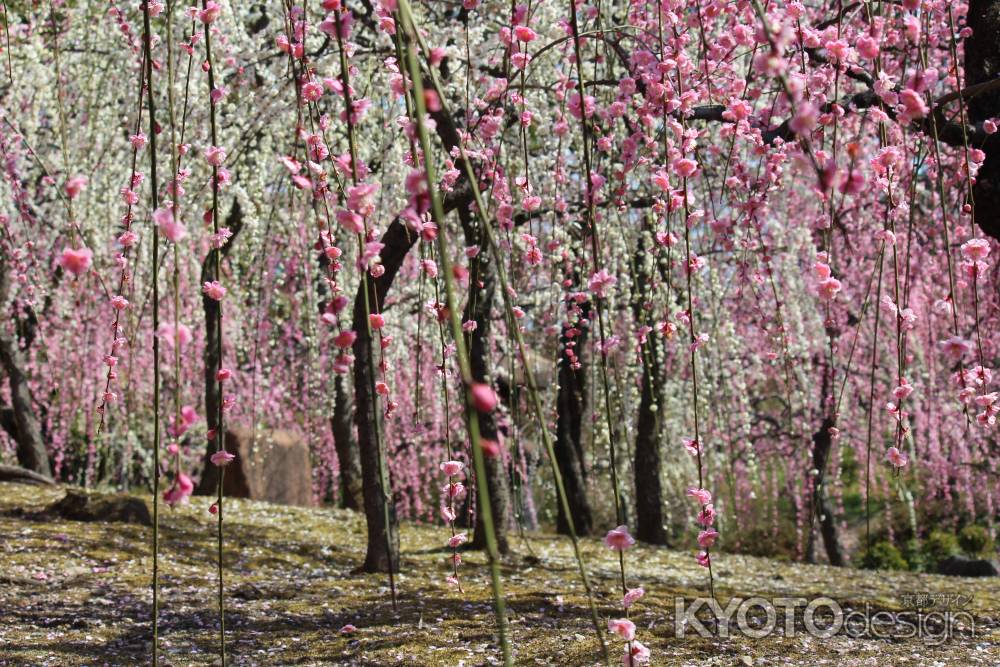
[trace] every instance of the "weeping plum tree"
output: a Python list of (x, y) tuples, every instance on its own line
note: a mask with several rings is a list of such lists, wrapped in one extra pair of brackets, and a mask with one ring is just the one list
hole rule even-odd
[[(568, 537), (585, 590), (592, 593), (578, 535), (602, 534), (616, 573), (615, 613), (626, 618), (645, 590), (630, 566), (631, 537), (690, 551), (714, 594), (715, 561), (735, 549), (838, 564), (858, 562), (877, 540), (918, 541), (943, 520), (997, 526), (997, 251), (1000, 180), (1000, 14), (996, 0), (867, 3), (641, 0), (625, 3), (364, 0), (234, 3), (203, 0), (193, 8), (147, 0), (139, 3), (6, 3), (1, 76), (0, 304), (7, 314), (0, 332), (2, 459), (56, 479), (153, 487), (159, 503), (182, 503), (196, 487), (215, 493), (220, 621), (224, 620), (226, 554), (222, 519), (220, 423), (297, 431), (311, 443), (315, 494), (364, 511), (369, 539), (364, 570), (388, 572), (395, 605), (402, 519), (438, 524), (447, 558), (441, 577), (464, 594), (461, 550), (468, 542), (487, 551), (502, 659), (511, 660), (498, 559), (509, 548), (510, 476), (524, 444), (543, 456), (524, 502)], [(517, 387), (506, 411), (493, 393), (501, 364)], [(555, 360), (558, 382), (538, 383), (526, 358)], [(632, 663), (648, 659), (640, 638), (630, 637), (623, 647)], [(590, 595), (596, 635), (608, 628)]]
[[(19, 313), (15, 306), (13, 316), (0, 332), (0, 364), (6, 377), (10, 399), (10, 407), (0, 407), (0, 421), (4, 430), (15, 443), (16, 458), (19, 465), (25, 469), (47, 477), (51, 476), (50, 463), (25, 372), (26, 366), (24, 351), (20, 340), (26, 339), (17, 332), (33, 326), (30, 321), (33, 317), (31, 311)], [(10, 269), (9, 264), (15, 257), (6, 254), (0, 258), (0, 303), (7, 303), (11, 287)], [(30, 336), (25, 342), (30, 345)]]

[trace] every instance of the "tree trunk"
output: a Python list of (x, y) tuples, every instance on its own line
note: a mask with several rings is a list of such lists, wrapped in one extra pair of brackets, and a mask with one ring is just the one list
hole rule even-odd
[[(491, 328), (491, 315), (496, 289), (496, 273), (492, 262), (484, 251), (470, 260), (470, 296), (464, 312), (464, 321), (475, 321), (477, 326), (466, 338), (472, 377), (475, 381), (491, 384), (488, 347)], [(495, 457), (486, 457), (484, 463), (496, 538), (499, 553), (505, 554), (510, 550), (507, 535), (510, 502), (509, 487), (503, 453)], [(460, 208), (458, 212), (462, 225), (467, 245), (484, 245), (469, 208)], [(482, 439), (499, 442), (496, 421), (493, 413), (479, 413), (480, 435)], [(486, 549), (486, 535), (480, 505), (476, 502), (476, 523), (471, 548)]]
[[(16, 335), (8, 323), (0, 323), (0, 363), (7, 375), (11, 397), (11, 416), (10, 423), (5, 425), (16, 443), (16, 455), (19, 463), (23, 468), (50, 478), (52, 474), (38, 419), (36, 418), (27, 379), (24, 370), (26, 363), (18, 344)], [(5, 256), (0, 255), (0, 304), (5, 304), (9, 298), (10, 285)], [(15, 313), (10, 321), (16, 324), (19, 319)]]
[[(970, 0), (966, 24), (972, 29), (972, 35), (965, 40), (965, 87), (1000, 78), (1000, 0)], [(987, 157), (979, 170), (973, 190), (976, 220), (984, 233), (1000, 240), (1000, 132), (987, 136), (981, 147)], [(981, 124), (984, 120), (1000, 116), (1000, 89), (995, 89), (969, 98), (967, 106), (968, 120), (981, 131)]]
[[(204, 397), (206, 422), (209, 430), (216, 429), (218, 425), (219, 406), (222, 399), (216, 377), (220, 364), (218, 348), (222, 312), (220, 303), (204, 295), (202, 299), (203, 311), (205, 315), (205, 346), (203, 352), (204, 374)], [(199, 495), (216, 495), (218, 482), (218, 468), (209, 460), (215, 449), (215, 440), (206, 443), (201, 477), (195, 492)], [(243, 225), (242, 211), (238, 199), (234, 201), (225, 222), (232, 234), (221, 249), (221, 256), (227, 257)], [(201, 276), (202, 283), (213, 280), (218, 280), (221, 276), (221, 267), (215, 267), (216, 252), (210, 251), (202, 263)]]
[(637, 539), (651, 544), (668, 545), (668, 540), (664, 519), (661, 480), (661, 451), (659, 435), (662, 423), (661, 411), (664, 404), (659, 359), (655, 349), (655, 342), (649, 341), (643, 366), (641, 395), (636, 433), (634, 470), (636, 490)]
[(361, 463), (357, 442), (354, 438), (350, 397), (344, 386), (343, 376), (337, 375), (334, 381), (335, 401), (331, 425), (335, 449), (337, 454), (340, 474), (341, 506), (354, 511), (362, 511), (364, 503)]
[[(553, 448), (563, 480), (569, 506), (577, 534), (581, 536), (589, 535), (593, 529), (593, 520), (587, 496), (586, 467), (582, 438), (582, 426), (587, 403), (586, 369), (583, 363), (583, 356), (586, 345), (586, 328), (581, 323), (574, 327), (567, 322), (563, 324), (560, 340), (560, 359), (558, 368), (557, 417), (557, 432)], [(569, 527), (560, 502), (557, 517), (557, 532), (568, 535)], [(589, 301), (579, 305), (580, 310), (579, 321), (589, 317), (590, 309)], [(566, 352), (571, 349), (576, 356), (578, 367), (574, 369)]]
[[(661, 461), (660, 432), (662, 424), (662, 409), (664, 401), (659, 352), (655, 338), (649, 337), (642, 351), (642, 366), (641, 393), (636, 433), (634, 471), (636, 498), (637, 539), (652, 544), (667, 545), (668, 541), (664, 518), (661, 479)], [(633, 314), (637, 322), (645, 322), (648, 290), (652, 277), (646, 263), (645, 247), (641, 239), (636, 258), (636, 292), (633, 299)]]
[[(813, 434), (813, 457), (814, 469), (818, 471), (813, 492), (814, 511), (819, 517), (819, 528), (829, 563), (838, 567), (844, 565), (844, 552), (840, 542), (836, 521), (832, 509), (829, 505), (825, 480), (827, 464), (832, 445), (832, 438), (829, 429), (835, 425), (832, 417), (826, 417), (818, 431)], [(807, 553), (807, 561), (815, 562), (814, 534), (810, 531)]]
[(353, 347), (354, 357), (354, 379), (355, 417), (363, 487), (363, 497), (368, 533), (366, 557), (363, 566), (365, 572), (387, 572), (391, 568), (398, 572), (399, 563), (398, 527), (388, 471), (386, 467), (386, 442), (376, 434), (382, 433), (382, 408), (372, 394), (371, 368), (377, 369), (377, 360), (370, 359), (373, 347), (368, 328), (368, 304), (383, 304), (387, 293), (408, 252), (416, 242), (417, 236), (396, 218), (380, 240), (385, 245), (380, 254), (385, 272), (377, 278), (367, 277), (368, 295), (366, 303), (364, 284), (360, 285), (354, 302), (353, 328), (357, 335)]

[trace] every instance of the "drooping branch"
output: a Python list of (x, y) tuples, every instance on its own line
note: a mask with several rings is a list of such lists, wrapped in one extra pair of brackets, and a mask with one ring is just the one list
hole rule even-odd
[[(202, 301), (203, 311), (205, 315), (205, 328), (206, 336), (203, 354), (204, 368), (204, 397), (208, 429), (215, 429), (218, 424), (219, 407), (222, 400), (216, 375), (220, 365), (218, 346), (219, 324), (221, 313), (219, 302), (203, 294)], [(218, 254), (220, 259), (228, 257), (238, 236), (244, 225), (243, 213), (239, 200), (235, 200), (224, 224), (232, 234), (222, 245)], [(210, 457), (214, 451), (212, 443), (206, 443), (203, 472), (196, 493), (210, 495), (216, 492), (219, 468), (211, 464)], [(214, 250), (208, 253), (202, 263), (201, 272), (201, 283), (207, 282), (220, 273), (221, 267), (214, 266), (216, 254)]]

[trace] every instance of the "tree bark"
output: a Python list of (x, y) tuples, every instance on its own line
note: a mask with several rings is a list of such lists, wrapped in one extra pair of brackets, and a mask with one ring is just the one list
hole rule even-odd
[[(491, 327), (491, 313), (494, 301), (497, 281), (495, 268), (487, 253), (482, 252), (470, 260), (470, 295), (464, 313), (464, 321), (476, 321), (476, 328), (466, 336), (472, 378), (476, 381), (492, 385), (489, 364), (489, 342)], [(486, 483), (489, 493), (498, 552), (505, 555), (509, 550), (507, 531), (509, 521), (510, 495), (503, 453), (497, 456), (485, 458)], [(464, 207), (458, 210), (467, 245), (483, 245), (484, 241), (468, 208)], [(492, 413), (479, 413), (480, 438), (499, 442), (496, 420)], [(481, 507), (476, 503), (476, 521), (473, 538), (470, 547), (476, 549), (485, 549), (487, 545)]]
[[(827, 464), (832, 446), (832, 437), (829, 429), (835, 425), (832, 417), (826, 417), (818, 431), (813, 434), (813, 468), (819, 472), (815, 480), (816, 486), (813, 491), (814, 510), (819, 518), (819, 528), (829, 563), (838, 567), (844, 565), (844, 552), (841, 544), (834, 514), (828, 502), (827, 487), (825, 481)], [(813, 532), (810, 531), (807, 553), (807, 560), (815, 563), (815, 550)]]
[[(637, 539), (652, 544), (667, 545), (668, 541), (664, 517), (661, 478), (662, 457), (659, 437), (662, 424), (662, 409), (664, 402), (664, 386), (661, 370), (660, 357), (655, 338), (649, 337), (647, 343), (643, 346), (641, 392), (636, 430), (634, 472), (636, 500)], [(646, 321), (647, 287), (653, 278), (646, 264), (645, 247), (641, 240), (636, 257), (636, 291), (633, 301), (633, 313), (637, 323)]]
[[(203, 311), (205, 315), (205, 346), (203, 352), (204, 374), (204, 397), (206, 422), (209, 430), (217, 428), (218, 422), (219, 407), (221, 400), (216, 374), (220, 367), (220, 359), (218, 353), (218, 344), (222, 312), (220, 303), (203, 294), (202, 299)], [(195, 492), (199, 495), (213, 495), (217, 493), (218, 479), (218, 468), (209, 460), (214, 451), (214, 441), (206, 443), (201, 477)], [(242, 212), (239, 201), (235, 199), (226, 219), (225, 225), (233, 234), (221, 248), (222, 258), (228, 257), (234, 243), (243, 226)], [(202, 262), (201, 275), (202, 283), (221, 277), (221, 267), (215, 267), (215, 252), (211, 250)]]
[(20, 467), (0, 465), (0, 481), (45, 486), (56, 486), (52, 478)]
[[(967, 24), (973, 31), (971, 36), (965, 40), (965, 87), (1000, 78), (1000, 0), (970, 0), (967, 19)], [(987, 136), (981, 147), (987, 156), (979, 170), (973, 190), (976, 221), (985, 234), (1000, 240), (1000, 132)], [(969, 122), (977, 126), (987, 119), (1000, 116), (1000, 89), (995, 89), (969, 99), (967, 109)]]
[[(399, 563), (398, 527), (386, 460), (386, 442), (377, 435), (382, 432), (382, 410), (372, 392), (371, 368), (378, 368), (377, 360), (369, 358), (373, 353), (373, 342), (370, 337), (368, 324), (369, 306), (383, 303), (391, 285), (407, 254), (419, 238), (397, 218), (390, 225), (380, 241), (385, 245), (380, 254), (385, 272), (377, 278), (368, 277), (367, 281), (359, 286), (353, 309), (353, 328), (357, 335), (353, 347), (354, 357), (354, 374), (355, 416), (363, 486), (363, 497), (368, 532), (367, 549), (363, 570), (369, 572), (398, 571)], [(368, 289), (367, 300), (364, 289), (366, 284)], [(388, 486), (383, 487), (383, 478)]]
[(661, 476), (662, 461), (659, 434), (662, 422), (660, 410), (664, 404), (658, 356), (654, 348), (656, 343), (650, 343), (643, 366), (641, 395), (636, 435), (634, 467), (636, 490), (637, 539), (651, 544), (668, 545), (668, 540), (663, 511)]
[[(589, 535), (593, 529), (593, 519), (587, 496), (586, 465), (582, 439), (582, 426), (588, 398), (585, 367), (583, 357), (586, 346), (586, 327), (581, 324), (574, 327), (567, 322), (563, 324), (560, 340), (560, 359), (558, 368), (557, 417), (557, 432), (553, 447), (556, 458), (563, 480), (569, 506), (577, 534), (581, 536)], [(569, 535), (569, 527), (560, 502), (557, 517), (557, 532)], [(579, 363), (579, 368), (573, 369), (565, 351), (569, 349), (573, 350)], [(580, 304), (580, 320), (589, 318), (590, 302)]]
[[(5, 419), (5, 426), (17, 444), (16, 455), (19, 463), (23, 468), (50, 478), (52, 474), (38, 419), (36, 418), (26, 374), (24, 370), (26, 363), (15, 333), (4, 324), (0, 324), (0, 364), (7, 375), (11, 397), (11, 418), (8, 424)], [(10, 290), (10, 277), (8, 273), (6, 257), (0, 254), (0, 304), (6, 304)], [(11, 320), (15, 323), (20, 320), (15, 312)]]
[(335, 401), (331, 425), (335, 449), (337, 454), (340, 474), (341, 507), (360, 512), (364, 506), (362, 475), (360, 455), (353, 431), (353, 416), (351, 410), (350, 396), (346, 390), (342, 376), (336, 375), (334, 382)]
[[(381, 411), (374, 410), (368, 361), (372, 346), (368, 333), (366, 304), (363, 285), (359, 285), (353, 308), (353, 328), (357, 335), (353, 347), (354, 357), (354, 376), (355, 418), (362, 477), (364, 505), (368, 530), (366, 558), (362, 567), (365, 572), (389, 571), (390, 558), (394, 568), (398, 571), (398, 524), (391, 492), (391, 479), (385, 475), (389, 488), (384, 489), (380, 479), (379, 466), (385, 463), (385, 452), (378, 450), (374, 418), (382, 419)], [(367, 280), (369, 304), (383, 304), (394, 279), (409, 252), (418, 240), (417, 234), (407, 228), (401, 219), (395, 218), (381, 238), (384, 247), (380, 253), (381, 263), (385, 270), (379, 277)], [(468, 207), (472, 197), (471, 191), (460, 177), (457, 187), (444, 198), (443, 207), (446, 215), (459, 207)], [(388, 505), (388, 525), (385, 518)]]

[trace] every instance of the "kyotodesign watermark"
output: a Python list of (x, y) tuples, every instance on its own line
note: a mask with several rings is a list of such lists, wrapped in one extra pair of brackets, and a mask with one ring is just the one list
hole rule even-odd
[(805, 634), (817, 638), (828, 638), (839, 635), (857, 639), (921, 639), (929, 644), (940, 644), (953, 639), (968, 639), (976, 637), (977, 624), (992, 625), (992, 619), (977, 617), (965, 609), (972, 600), (972, 596), (923, 593), (914, 593), (901, 597), (902, 609), (888, 610), (868, 603), (847, 605), (828, 597), (730, 598), (724, 606), (711, 598), (675, 598), (675, 636), (681, 638), (690, 633), (705, 637), (727, 638), (733, 635), (761, 638), (778, 634), (789, 637)]

